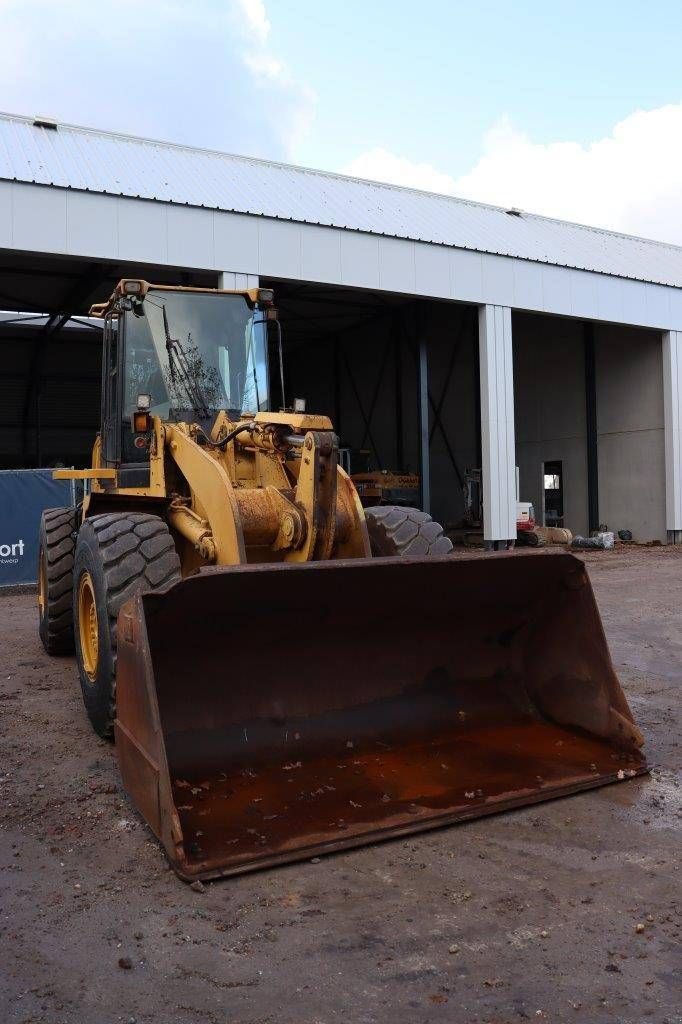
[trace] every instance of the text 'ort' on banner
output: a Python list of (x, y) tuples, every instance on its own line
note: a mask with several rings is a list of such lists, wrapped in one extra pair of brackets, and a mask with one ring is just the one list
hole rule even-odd
[(37, 582), (38, 546), (38, 534), (41, 515), (43, 509), (73, 505), (72, 481), (52, 480), (52, 469), (32, 469), (28, 470), (0, 470), (0, 587)]

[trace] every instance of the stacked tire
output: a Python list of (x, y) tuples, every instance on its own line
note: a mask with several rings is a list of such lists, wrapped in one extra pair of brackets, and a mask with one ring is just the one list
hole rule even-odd
[(426, 513), (414, 508), (387, 505), (365, 508), (365, 516), (373, 557), (400, 556), (420, 558), (451, 553), (453, 548), (452, 541), (445, 535), (443, 527)]

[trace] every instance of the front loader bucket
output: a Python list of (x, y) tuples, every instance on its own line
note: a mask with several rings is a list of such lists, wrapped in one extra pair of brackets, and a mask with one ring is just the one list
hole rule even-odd
[(612, 666), (594, 597), (583, 563), (569, 554), (513, 554), (463, 558), (357, 560), (296, 565), (254, 565), (203, 571), (162, 593), (139, 596), (126, 604), (120, 614), (116, 739), (125, 788), (164, 846), (175, 870), (186, 879), (232, 874), (437, 826), (594, 787), (646, 771), (641, 741)]

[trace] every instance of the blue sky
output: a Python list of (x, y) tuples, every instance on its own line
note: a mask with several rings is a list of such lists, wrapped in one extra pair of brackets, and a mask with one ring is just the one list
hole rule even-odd
[(682, 243), (682, 4), (669, 2), (529, 2), (380, 2), (301, 0), (71, 0), (0, 0), (4, 60), (0, 66), (0, 108), (13, 112), (50, 114), (64, 121), (288, 161), (506, 205)]
[(505, 114), (518, 127), (540, 141), (574, 140), (585, 143), (606, 135), (614, 124), (638, 108), (653, 108), (682, 100), (682, 4), (631, 2), (497, 2), (368, 2), (349, 0), (337, 5), (304, 0), (268, 3), (273, 42), (284, 59), (310, 82), (318, 97), (317, 117), (297, 156), (307, 163), (342, 166), (352, 149), (381, 145), (415, 160), (424, 159), (454, 174), (463, 174), (480, 154), (482, 134)]

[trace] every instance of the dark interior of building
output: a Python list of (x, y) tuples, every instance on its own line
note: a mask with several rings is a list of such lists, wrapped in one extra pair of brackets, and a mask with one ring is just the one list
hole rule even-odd
[[(307, 410), (331, 417), (353, 472), (365, 469), (413, 474), (421, 483), (422, 427), (420, 396), (420, 344), (428, 363), (428, 429), (430, 449), (430, 488), (432, 513), (448, 523), (461, 518), (465, 469), (480, 463), (478, 447), (477, 327), (474, 308), (386, 294), (278, 281), (262, 281), (263, 286), (274, 286), (282, 329), (286, 404), (304, 398)], [(0, 268), (0, 299), (5, 311), (0, 322), (2, 416), (0, 422), (0, 468), (87, 464), (100, 416), (101, 331), (98, 322), (86, 317), (91, 304), (106, 299), (121, 276), (137, 276), (158, 282), (210, 287), (217, 285), (215, 274), (189, 274), (147, 267), (122, 267), (65, 260), (18, 259)], [(280, 405), (279, 375), (274, 354), (273, 401)], [(423, 503), (420, 489), (414, 495), (415, 503)]]
[[(329, 415), (339, 436), (345, 466), (355, 473), (370, 470), (411, 475), (417, 481), (409, 501), (427, 508), (449, 528), (462, 521), (469, 470), (481, 467), (477, 309), (471, 306), (392, 294), (276, 280), (261, 280), (263, 287), (273, 287), (282, 327), (286, 405), (303, 398), (307, 411)], [(513, 320), (517, 465), (519, 469), (520, 499), (533, 502), (539, 521), (561, 522), (579, 533), (602, 523), (626, 527), (642, 538), (665, 537), (663, 429), (660, 337), (654, 332), (604, 325), (593, 328), (572, 319), (515, 313)], [(216, 287), (217, 275), (164, 268), (6, 254), (0, 272), (0, 468), (89, 464), (92, 441), (100, 425), (100, 323), (86, 317), (91, 304), (108, 298), (121, 276), (138, 277), (161, 283)], [(560, 466), (560, 510), (545, 486), (544, 464)], [(273, 351), (272, 405), (280, 406), (278, 358)], [(639, 489), (630, 471), (634, 459), (648, 485)], [(423, 473), (423, 454), (429, 444), (428, 476)]]

